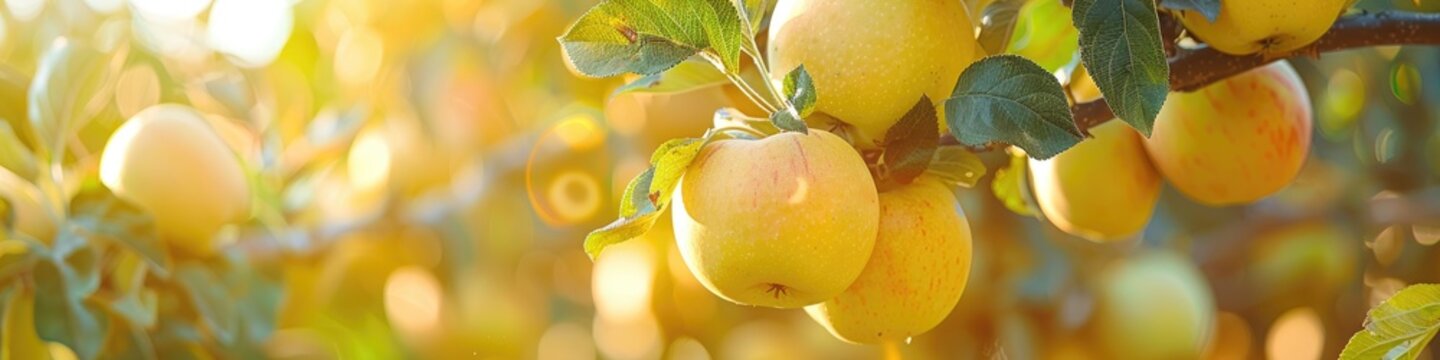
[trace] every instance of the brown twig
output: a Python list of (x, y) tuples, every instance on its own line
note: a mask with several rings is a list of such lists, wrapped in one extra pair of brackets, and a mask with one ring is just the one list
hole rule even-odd
[[(1358, 48), (1393, 45), (1440, 45), (1440, 14), (1393, 11), (1379, 11), (1346, 16), (1339, 19), (1323, 37), (1310, 45), (1285, 54), (1267, 56), (1262, 54), (1238, 55), (1225, 54), (1208, 47), (1195, 49), (1181, 49), (1168, 60), (1170, 71), (1170, 86), (1173, 91), (1188, 92), (1278, 60), (1302, 56), (1317, 56), (1322, 53)], [(1082, 132), (1111, 120), (1115, 117), (1105, 100), (1100, 100), (1072, 105), (1071, 112), (1077, 126)], [(943, 144), (956, 144), (954, 138), (941, 139)]]

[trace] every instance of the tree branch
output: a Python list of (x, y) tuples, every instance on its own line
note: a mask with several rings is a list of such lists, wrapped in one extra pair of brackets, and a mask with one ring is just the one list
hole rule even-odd
[[(1315, 57), (1322, 53), (1358, 48), (1392, 45), (1440, 45), (1440, 14), (1393, 11), (1381, 11), (1341, 17), (1323, 37), (1310, 45), (1285, 54), (1268, 56), (1256, 54), (1238, 56), (1225, 54), (1208, 47), (1193, 49), (1178, 49), (1176, 54), (1168, 59), (1171, 91), (1189, 92), (1200, 89), (1208, 85), (1275, 61), (1293, 57), (1306, 56)], [(1103, 98), (1095, 101), (1072, 105), (1071, 112), (1077, 126), (1084, 134), (1094, 127), (1109, 121), (1115, 117)], [(1001, 146), (987, 145), (969, 148), (980, 151), (997, 149)], [(958, 144), (953, 137), (946, 136), (941, 143), (951, 145)]]
[[(1392, 45), (1440, 45), (1440, 14), (1382, 11), (1341, 17), (1328, 33), (1311, 45), (1280, 56), (1267, 56), (1256, 54), (1238, 56), (1225, 54), (1208, 47), (1196, 49), (1182, 49), (1173, 57), (1169, 59), (1170, 75), (1170, 86), (1173, 91), (1190, 92), (1219, 81), (1278, 60), (1301, 56), (1317, 56), (1322, 53), (1365, 47)], [(1111, 120), (1114, 116), (1104, 99), (1078, 104), (1071, 108), (1077, 126), (1083, 131)]]

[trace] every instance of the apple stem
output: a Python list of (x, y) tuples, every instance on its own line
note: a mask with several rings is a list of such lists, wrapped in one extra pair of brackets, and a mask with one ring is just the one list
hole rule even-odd
[(727, 78), (739, 88), (743, 94), (753, 102), (758, 105), (763, 109), (767, 111), (767, 116), (778, 111), (776, 106), (769, 101), (743, 79), (739, 75), (727, 74)]

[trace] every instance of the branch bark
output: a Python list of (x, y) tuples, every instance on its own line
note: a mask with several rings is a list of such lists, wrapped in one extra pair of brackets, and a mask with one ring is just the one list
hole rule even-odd
[[(1359, 48), (1392, 45), (1440, 45), (1440, 14), (1393, 11), (1380, 11), (1346, 16), (1339, 19), (1325, 35), (1314, 43), (1286, 54), (1271, 56), (1256, 54), (1238, 56), (1225, 54), (1208, 47), (1195, 49), (1177, 49), (1175, 55), (1168, 59), (1170, 74), (1169, 80), (1172, 91), (1189, 92), (1272, 62), (1294, 57), (1306, 56), (1315, 57), (1323, 53)], [(1104, 99), (1071, 105), (1071, 112), (1078, 128), (1087, 135), (1089, 129), (1114, 119), (1114, 114)], [(968, 146), (973, 151), (985, 151), (1003, 148), (1005, 144), (988, 144), (980, 146)], [(952, 137), (946, 136), (941, 140), (941, 144), (954, 145), (959, 143)]]
[[(1183, 49), (1169, 59), (1170, 75), (1170, 86), (1173, 91), (1188, 92), (1200, 89), (1208, 85), (1278, 60), (1302, 56), (1317, 56), (1322, 53), (1365, 47), (1393, 45), (1440, 45), (1440, 14), (1387, 11), (1382, 11), (1341, 17), (1325, 36), (1310, 45), (1286, 54), (1269, 57), (1257, 54), (1236, 56), (1222, 53), (1211, 48)], [(1076, 122), (1082, 132), (1111, 120), (1115, 117), (1103, 98), (1092, 102), (1077, 104), (1070, 108)]]

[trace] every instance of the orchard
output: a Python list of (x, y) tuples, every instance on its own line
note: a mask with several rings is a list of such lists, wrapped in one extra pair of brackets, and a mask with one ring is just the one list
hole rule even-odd
[(5, 0), (0, 12), (0, 359), (1182, 359), (1434, 359), (1440, 352), (1440, 183), (1440, 1), (1411, 0)]

